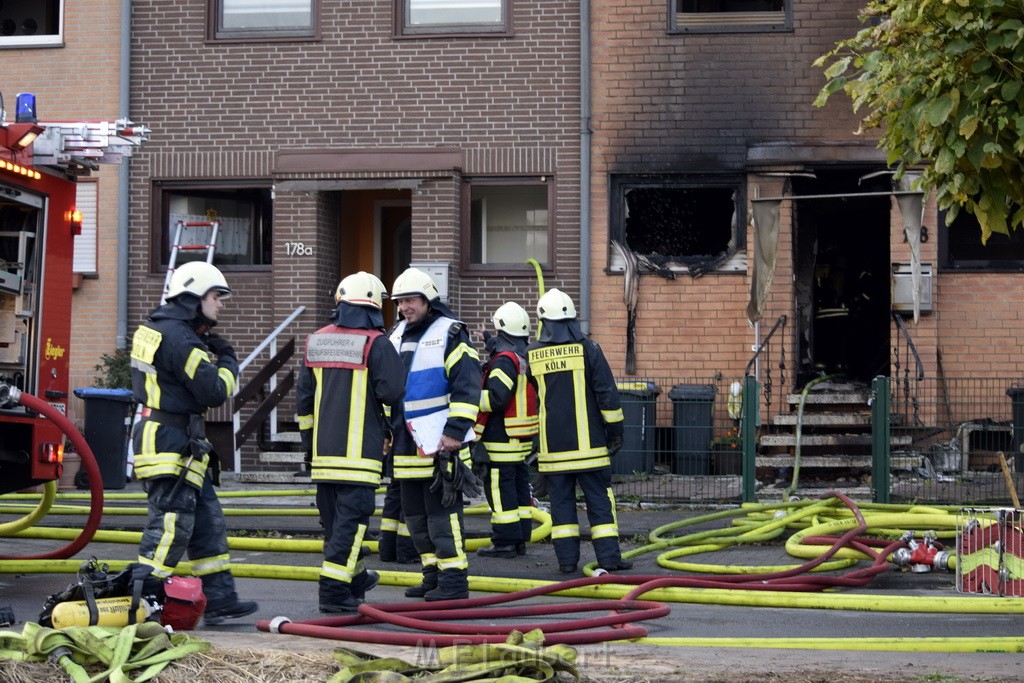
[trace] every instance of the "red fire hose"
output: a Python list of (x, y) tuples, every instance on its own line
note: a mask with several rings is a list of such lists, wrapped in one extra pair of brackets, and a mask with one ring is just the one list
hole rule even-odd
[[(429, 603), (361, 604), (358, 614), (293, 622), (282, 617), (257, 621), (257, 630), (335, 640), (400, 645), (417, 645), (429, 640), (433, 646), (442, 647), (460, 644), (505, 643), (512, 630), (524, 632), (539, 629), (545, 633), (545, 644), (586, 644), (646, 637), (647, 629), (630, 622), (660, 618), (669, 614), (671, 607), (662, 603), (632, 600), (602, 600), (577, 603), (548, 604), (517, 607), (495, 607), (491, 606), (587, 585), (618, 582), (619, 576), (605, 575), (600, 577), (582, 578), (502, 595)], [(455, 620), (489, 620), (596, 611), (611, 610), (609, 615), (567, 621), (527, 623), (517, 622), (510, 626), (484, 625), (479, 623), (451, 625), (440, 623)], [(381, 623), (418, 630), (417, 634), (347, 628)], [(425, 637), (423, 631), (442, 634)]]
[(63, 547), (51, 552), (28, 556), (16, 556), (0, 555), (0, 560), (39, 559), (66, 559), (73, 556), (91, 541), (100, 523), (103, 509), (103, 487), (101, 474), (94, 455), (85, 439), (75, 426), (62, 414), (46, 402), (30, 394), (26, 394), (15, 388), (10, 387), (10, 399), (15, 403), (19, 403), (51, 420), (67, 436), (81, 456), (81, 461), (89, 480), (91, 499), (90, 512), (81, 533), (71, 542)]

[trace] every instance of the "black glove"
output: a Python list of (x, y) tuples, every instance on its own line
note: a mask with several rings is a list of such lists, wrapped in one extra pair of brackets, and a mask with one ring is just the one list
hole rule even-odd
[(456, 455), (456, 471), (455, 478), (456, 490), (471, 497), (480, 497), (483, 493), (483, 483), (482, 479)]
[(435, 472), (430, 491), (434, 492), (441, 491), (441, 502), (444, 507), (453, 507), (464, 492), (474, 497), (482, 495), (483, 491), (483, 482), (461, 460), (457, 452), (440, 451), (435, 458)]
[(620, 434), (616, 435), (609, 435), (607, 443), (607, 448), (609, 456), (613, 455), (621, 449), (623, 445), (624, 439), (623, 435)]
[(454, 471), (452, 453), (448, 451), (440, 451), (435, 455), (434, 470), (434, 477), (429, 490), (433, 492), (441, 491), (441, 502), (444, 507), (451, 507), (455, 503), (457, 492), (454, 486)]
[(229, 356), (237, 360), (237, 355), (228, 341), (216, 333), (210, 333), (204, 337), (204, 341), (211, 352), (220, 357)]

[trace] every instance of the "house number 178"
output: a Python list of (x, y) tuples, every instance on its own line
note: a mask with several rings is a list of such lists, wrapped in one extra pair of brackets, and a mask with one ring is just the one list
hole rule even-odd
[(293, 256), (297, 255), (306, 256), (310, 256), (313, 254), (313, 250), (312, 246), (308, 246), (301, 242), (285, 242), (286, 252), (286, 256)]

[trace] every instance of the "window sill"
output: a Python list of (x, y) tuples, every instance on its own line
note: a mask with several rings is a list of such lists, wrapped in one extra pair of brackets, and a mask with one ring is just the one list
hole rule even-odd
[[(707, 274), (746, 274), (748, 269), (748, 259), (745, 251), (739, 251), (713, 271)], [(625, 270), (625, 265), (617, 253), (613, 253), (610, 263), (605, 270), (606, 274), (622, 274)], [(665, 266), (675, 274), (689, 274), (689, 266), (670, 263)], [(641, 267), (640, 273), (652, 274), (651, 270)]]

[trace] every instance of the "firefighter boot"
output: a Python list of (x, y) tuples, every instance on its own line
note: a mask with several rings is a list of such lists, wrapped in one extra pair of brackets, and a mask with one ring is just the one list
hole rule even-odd
[(355, 597), (348, 584), (341, 582), (333, 581), (328, 588), (321, 584), (319, 599), (319, 611), (323, 613), (355, 613), (363, 600)]
[(438, 574), (438, 586), (424, 595), (424, 599), (428, 602), (465, 599), (469, 597), (468, 580), (468, 571), (464, 569), (445, 569)]
[(437, 588), (438, 584), (438, 568), (434, 565), (423, 567), (423, 578), (421, 584), (407, 588), (404, 596), (412, 598), (423, 598), (428, 592)]
[[(499, 545), (495, 544), (477, 549), (477, 555), (484, 557), (515, 559), (518, 555), (517, 546), (512, 544), (506, 545)], [(525, 555), (525, 546), (524, 553)]]
[(246, 616), (255, 612), (258, 610), (258, 604), (254, 601), (241, 601), (234, 597), (233, 601), (214, 602), (207, 605), (204, 614), (204, 622), (208, 625), (217, 625), (228, 619), (232, 619)]
[(358, 600), (362, 600), (368, 592), (378, 585), (380, 578), (378, 572), (371, 570), (365, 570), (354, 576), (351, 586), (351, 592), (353, 597)]

